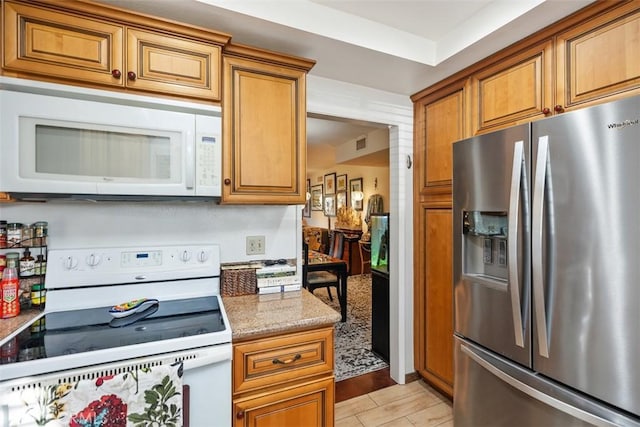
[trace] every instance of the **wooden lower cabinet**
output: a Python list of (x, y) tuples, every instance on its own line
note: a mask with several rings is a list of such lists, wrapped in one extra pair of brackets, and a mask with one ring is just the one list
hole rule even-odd
[(234, 427), (247, 427), (254, 426), (258, 427), (333, 426), (334, 380), (330, 378), (294, 386), (275, 392), (269, 392), (256, 396), (235, 400), (233, 406), (233, 412), (235, 416)]
[(234, 343), (233, 368), (233, 425), (237, 427), (285, 427), (289, 426), (330, 427), (334, 426), (334, 362), (333, 327), (325, 327), (308, 331), (287, 333)]
[(416, 263), (422, 274), (416, 279), (415, 300), (415, 329), (417, 333), (415, 340), (415, 363), (417, 372), (430, 383), (449, 396), (453, 395), (454, 368), (453, 363), (453, 301), (452, 278), (452, 209), (434, 209), (425, 207), (420, 210), (419, 225), (419, 241), (422, 242), (422, 247), (417, 256)]

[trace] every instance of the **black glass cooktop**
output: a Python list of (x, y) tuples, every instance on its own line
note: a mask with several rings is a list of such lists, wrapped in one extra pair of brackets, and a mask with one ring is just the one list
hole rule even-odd
[(105, 307), (48, 313), (37, 319), (23, 331), (0, 347), (0, 364), (5, 364), (64, 355), (126, 346), (156, 341), (224, 331), (225, 327), (218, 299), (214, 296), (161, 302), (140, 313), (117, 319), (111, 316), (108, 311), (112, 307)]

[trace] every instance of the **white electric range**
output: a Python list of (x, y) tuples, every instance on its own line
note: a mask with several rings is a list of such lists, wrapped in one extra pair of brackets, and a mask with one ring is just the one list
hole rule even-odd
[[(0, 363), (0, 392), (31, 387), (35, 384), (59, 383), (78, 377), (98, 377), (105, 373), (141, 365), (183, 362), (184, 369), (183, 382), (188, 388), (189, 400), (185, 404), (191, 426), (228, 426), (231, 422), (231, 330), (220, 295), (220, 255), (218, 245), (179, 245), (171, 246), (66, 249), (49, 251), (45, 287), (47, 292), (45, 310), (31, 322), (0, 342), (0, 354), (5, 354)], [(154, 299), (158, 302), (130, 316), (115, 318), (108, 312), (112, 306), (141, 298)], [(210, 420), (211, 410), (216, 414), (215, 421)]]

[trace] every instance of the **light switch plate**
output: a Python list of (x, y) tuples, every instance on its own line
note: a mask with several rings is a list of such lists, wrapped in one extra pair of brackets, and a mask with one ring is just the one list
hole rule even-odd
[(265, 254), (265, 236), (246, 236), (246, 255), (254, 255)]

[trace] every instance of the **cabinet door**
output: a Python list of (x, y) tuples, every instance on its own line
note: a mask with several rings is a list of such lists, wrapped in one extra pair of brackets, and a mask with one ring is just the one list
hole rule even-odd
[(524, 122), (542, 118), (553, 112), (553, 68), (552, 41), (549, 40), (516, 54), (477, 73), (472, 76), (472, 111), (474, 134), (487, 132)]
[(558, 84), (556, 97), (560, 106), (568, 110), (608, 101), (624, 96), (640, 93), (640, 2), (630, 2), (562, 33), (557, 38), (557, 64)]
[(415, 187), (422, 197), (433, 191), (434, 187), (445, 186), (449, 193), (452, 177), (452, 143), (465, 137), (464, 125), (465, 121), (465, 88), (460, 84), (453, 87), (434, 94), (416, 103), (414, 112), (415, 118), (414, 152), (415, 164)]
[(305, 204), (306, 199), (306, 72), (242, 58), (224, 57), (223, 153), (223, 203)]
[(126, 86), (131, 88), (187, 97), (200, 98), (210, 101), (220, 101), (220, 75), (221, 49), (218, 45), (201, 43), (175, 36), (136, 29), (127, 28), (127, 63)]
[(428, 381), (445, 393), (453, 396), (453, 307), (452, 274), (452, 209), (432, 209), (427, 207), (420, 209), (418, 232), (420, 244), (416, 257), (416, 263), (421, 265), (422, 275), (416, 279), (415, 300), (415, 356), (416, 370)]
[(124, 78), (114, 71), (123, 71), (123, 27), (121, 26), (72, 14), (53, 11), (27, 5), (5, 2), (3, 6), (4, 10), (4, 45), (3, 66), (5, 70), (51, 77), (63, 78), (116, 86), (123, 86)]
[(294, 426), (317, 427), (332, 427), (334, 423), (334, 382), (333, 378), (312, 382), (270, 393), (265, 393), (245, 399), (235, 400), (233, 405), (234, 421), (234, 427), (271, 427)]

